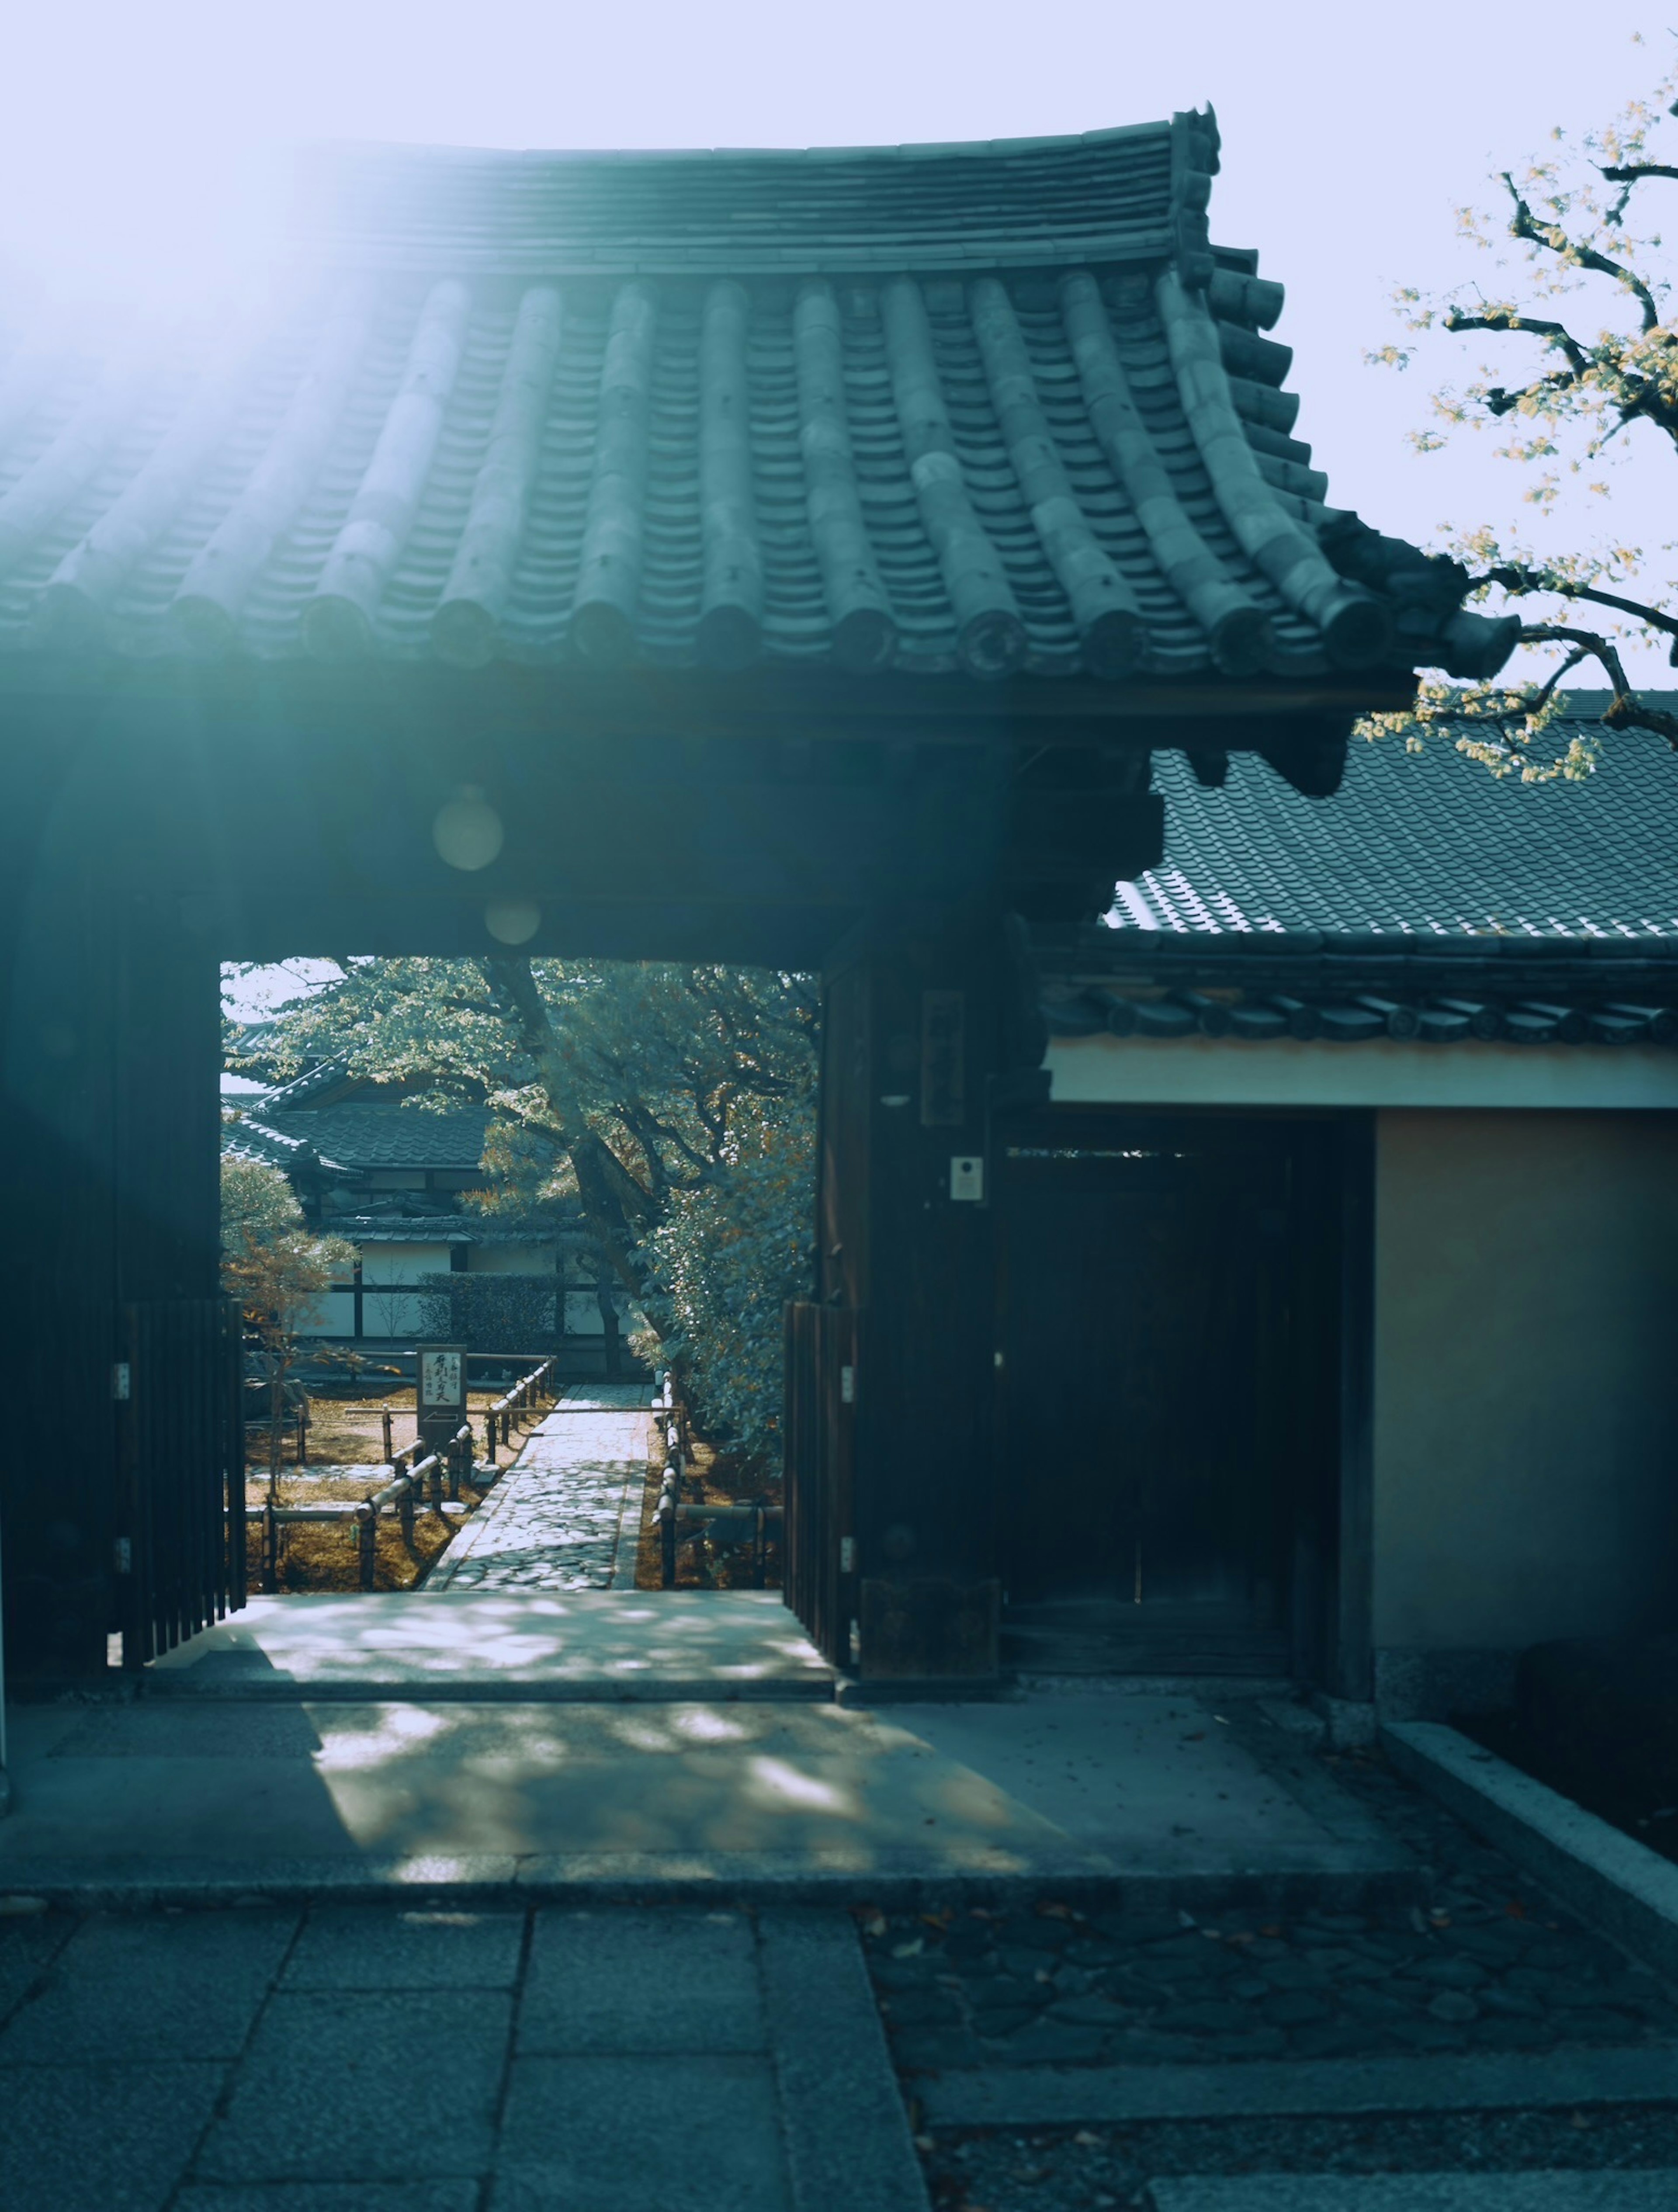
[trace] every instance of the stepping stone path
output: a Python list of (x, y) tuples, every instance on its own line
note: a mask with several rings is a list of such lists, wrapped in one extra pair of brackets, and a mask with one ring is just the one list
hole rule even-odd
[(651, 1427), (650, 1386), (642, 1382), (575, 1387), (528, 1437), (514, 1466), (503, 1475), (482, 1508), (465, 1523), (423, 1587), (428, 1590), (506, 1589), (562, 1591), (633, 1587)]

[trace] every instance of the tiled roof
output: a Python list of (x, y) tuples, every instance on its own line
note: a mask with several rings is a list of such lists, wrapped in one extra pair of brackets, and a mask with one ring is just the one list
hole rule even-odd
[(1078, 139), (867, 153), (553, 156), (367, 154), (341, 161), (307, 201), (291, 308), (263, 331), (77, 347), (21, 334), (0, 369), (0, 648), (72, 654), (385, 657), (743, 666), (755, 660), (999, 674), (1308, 676), (1341, 668), (1490, 672), (1508, 651), (1513, 627), (1461, 613), (1462, 574), (1324, 507), (1328, 483), (1295, 437), (1289, 349), (1264, 337), (1283, 300), (1249, 252), (1212, 250), (1205, 216), (1219, 147), (1210, 114)]
[(392, 1169), (476, 1170), (480, 1166), (488, 1116), (482, 1108), (459, 1108), (440, 1111), (416, 1105), (351, 1103), (278, 1111), (264, 1101), (260, 1124), (284, 1139), (305, 1140), (343, 1166), (358, 1171)]
[(1303, 798), (1257, 757), (1233, 757), (1222, 789), (1202, 788), (1176, 755), (1156, 757), (1154, 775), (1167, 794), (1167, 855), (1162, 866), (1119, 889), (1111, 927), (1037, 942), (1044, 1017), (1051, 1034), (1350, 1042), (1383, 1038), (1615, 1046), (1678, 1042), (1678, 763), (1653, 740), (1622, 734), (1595, 777), (1583, 785), (1499, 783), (1441, 738), (1414, 756), (1392, 741), (1354, 747), (1340, 794), (1325, 801)]
[[(285, 1082), (271, 1087), (264, 1100), (264, 1112), (287, 1112), (313, 1101), (351, 1081), (347, 1054), (339, 1054), (323, 1060)], [(239, 1049), (245, 1049), (245, 1041), (241, 1038)]]
[[(301, 222), (325, 256), (343, 262), (550, 276), (606, 270), (661, 275), (875, 270), (888, 257), (899, 267), (945, 269), (976, 258), (992, 266), (1168, 258), (1177, 242), (1172, 125), (1160, 121), (1076, 136), (894, 147), (757, 150), (493, 153), (432, 149), (417, 162), (411, 149), (367, 146), (317, 152), (300, 179)], [(1177, 136), (1196, 130), (1195, 167), (1217, 160), (1211, 118), (1182, 118)]]
[[(222, 1149), (226, 1155), (289, 1170), (300, 1164), (313, 1140), (307, 1133), (288, 1133), (266, 1126), (245, 1113), (235, 1118), (223, 1116)], [(330, 1172), (340, 1170), (340, 1162), (319, 1156), (319, 1164)]]
[(325, 1220), (322, 1227), (357, 1244), (384, 1243), (433, 1243), (499, 1247), (511, 1244), (553, 1243), (556, 1231), (501, 1228), (475, 1216), (453, 1213), (403, 1216), (333, 1214)]
[(1222, 788), (1202, 788), (1178, 754), (1157, 756), (1153, 779), (1166, 799), (1166, 851), (1162, 865), (1121, 888), (1112, 918), (1123, 929), (1222, 935), (1295, 930), (1455, 936), (1678, 938), (1678, 763), (1657, 740), (1629, 732), (1614, 739), (1604, 765), (1584, 784), (1500, 782), (1439, 737), (1413, 755), (1394, 739), (1353, 745), (1341, 790), (1328, 801), (1303, 797), (1255, 755), (1233, 756)]

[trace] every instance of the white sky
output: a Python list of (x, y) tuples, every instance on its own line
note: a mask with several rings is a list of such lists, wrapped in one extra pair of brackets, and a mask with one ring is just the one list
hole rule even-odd
[[(1541, 148), (1552, 126), (1603, 123), (1651, 83), (1671, 49), (1671, 33), (1645, 0), (1529, 0), (1518, 13), (1457, 0), (1409, 0), (1399, 8), (1199, 0), (1186, 7), (1101, 0), (851, 0), (838, 12), (773, 0), (650, 0), (616, 9), (501, 0), (69, 0), (27, 9), (13, 0), (4, 43), (9, 107), (0, 139), (0, 273), (21, 259), (79, 274), (88, 289), (167, 287), (182, 271), (239, 264), (281, 191), (284, 148), (304, 139), (339, 137), (520, 148), (848, 144), (1076, 131), (1214, 103), (1225, 148), (1212, 209), (1216, 239), (1262, 248), (1264, 270), (1289, 290), (1279, 336), (1294, 347), (1302, 430), (1330, 475), (1330, 496), (1391, 532), (1428, 543), (1444, 524), (1531, 522), (1517, 469), (1491, 459), (1492, 438), (1459, 438), (1445, 454), (1415, 457), (1405, 433), (1426, 419), (1430, 384), (1467, 366), (1453, 341), (1403, 375), (1367, 367), (1364, 352), (1400, 335), (1389, 297), (1401, 282), (1440, 288), (1487, 267), (1455, 234), (1457, 209), (1490, 198), (1487, 173)], [(1667, 456), (1651, 431), (1619, 471), (1614, 534), (1656, 553), (1665, 533)], [(1585, 501), (1572, 540), (1604, 527), (1601, 502)]]
[[(501, 0), (63, 0), (27, 9), (13, 0), (4, 41), (9, 110), (0, 139), (0, 254), (80, 271), (91, 289), (236, 262), (257, 234), (286, 144), (344, 137), (517, 148), (850, 144), (1079, 131), (1214, 103), (1225, 143), (1212, 219), (1219, 242), (1260, 246), (1264, 271), (1288, 287), (1280, 337), (1293, 346), (1303, 431), (1331, 477), (1330, 497), (1392, 532), (1427, 543), (1444, 523), (1522, 520), (1520, 471), (1492, 460), (1485, 437), (1419, 459), (1405, 434), (1426, 419), (1429, 384), (1465, 366), (1450, 343), (1403, 375), (1366, 367), (1363, 353), (1400, 334), (1389, 302), (1399, 283), (1442, 288), (1486, 267), (1455, 235), (1457, 209), (1491, 199), (1487, 173), (1541, 149), (1553, 124), (1576, 130), (1607, 121), (1663, 66), (1670, 40), (1659, 13), (1628, 0), (1529, 0), (1518, 12), (1460, 0), (1409, 0), (1397, 8), (1161, 0), (851, 0), (837, 11), (771, 0), (650, 0), (617, 9)], [(1654, 445), (1632, 448), (1617, 479), (1615, 532), (1655, 551), (1665, 533), (1669, 461)], [(1602, 526), (1594, 506), (1573, 533)]]

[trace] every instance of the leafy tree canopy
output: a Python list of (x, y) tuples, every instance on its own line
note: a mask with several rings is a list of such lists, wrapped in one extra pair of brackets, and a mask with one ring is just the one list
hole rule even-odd
[[(1622, 658), (1627, 642), (1663, 645), (1678, 665), (1678, 583), (1654, 575), (1645, 548), (1606, 539), (1591, 550), (1553, 545), (1559, 499), (1570, 477), (1607, 500), (1615, 465), (1641, 468), (1678, 459), (1678, 332), (1673, 323), (1673, 264), (1659, 227), (1659, 195), (1678, 182), (1678, 70), (1673, 69), (1608, 126), (1575, 141), (1558, 129), (1547, 154), (1500, 176), (1501, 203), (1493, 214), (1464, 210), (1461, 228), (1493, 261), (1495, 280), (1442, 298), (1409, 289), (1398, 296), (1415, 343), (1386, 347), (1371, 358), (1404, 368), (1433, 334), (1448, 334), (1474, 350), (1468, 375), (1435, 392), (1431, 424), (1413, 440), (1421, 452), (1441, 450), (1459, 430), (1501, 429), (1500, 455), (1528, 467), (1533, 538), (1482, 526), (1457, 536), (1450, 549), (1468, 566), (1480, 599), (1523, 616), (1522, 643), (1541, 649), (1545, 665), (1530, 682), (1468, 687), (1425, 683), (1414, 711), (1368, 719), (1366, 734), (1399, 733), (1414, 746), (1438, 729), (1499, 775), (1582, 780), (1595, 769), (1607, 731), (1647, 730), (1678, 748), (1678, 718), (1637, 691)], [(1563, 678), (1589, 664), (1605, 679), (1611, 696), (1599, 729), (1565, 732)]]
[(339, 1054), (353, 1074), (409, 1089), (410, 1111), (481, 1099), (492, 1109), (484, 1159), (492, 1178), (475, 1202), (489, 1216), (554, 1224), (578, 1219), (605, 1266), (644, 1312), (664, 1351), (687, 1375), (713, 1427), (754, 1454), (771, 1455), (778, 1418), (781, 1304), (803, 1291), (809, 1274), (818, 1000), (808, 979), (763, 970), (550, 960), (510, 955), (478, 960), (365, 959), (340, 962), (336, 980), (282, 1009), (264, 1058), (283, 1070)]

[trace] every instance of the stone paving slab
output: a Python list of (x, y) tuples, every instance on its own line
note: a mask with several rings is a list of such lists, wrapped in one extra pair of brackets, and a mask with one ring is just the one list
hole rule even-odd
[(831, 1912), (784, 1911), (761, 1914), (758, 1927), (768, 2032), (787, 2120), (787, 2154), (799, 2212), (899, 2212), (923, 2203), (925, 2188), (871, 1989), (852, 1928)]
[(510, 2078), (491, 2212), (793, 2212), (774, 2074), (768, 2057), (685, 2051), (678, 2054), (516, 2058)]
[(1155, 2212), (1669, 2212), (1678, 2203), (1678, 2168), (1663, 2171), (1537, 2172), (1497, 2173), (1424, 2172), (1373, 2176), (1307, 2176), (1292, 2173), (1158, 2179), (1151, 2185)]
[[(1122, 1723), (1055, 1735), (1056, 1760), (1087, 1765), (1095, 1808), (1078, 1815), (1055, 1768), (1036, 1762), (1031, 1709), (995, 1705), (958, 1723), (937, 1709), (866, 1711), (811, 1701), (615, 1705), (299, 1702), (282, 1710), (212, 1699), (193, 1709), (160, 1700), (100, 1710), (27, 1708), (16, 1717), (18, 1808), (0, 1827), (0, 1887), (89, 1901), (133, 1896), (368, 1894), (382, 1886), (480, 1894), (499, 1884), (542, 1896), (580, 1886), (622, 1897), (728, 1893), (814, 1901), (832, 1892), (915, 1904), (960, 1886), (1141, 1884), (1193, 1911), (1237, 1893), (1255, 1904), (1414, 1893), (1416, 1869), (1401, 1847), (1331, 1833), (1255, 1762), (1166, 1700), (1151, 1724), (1130, 1700)], [(1196, 1798), (1194, 1821), (1183, 1822), (1164, 1771)], [(1196, 1792), (1196, 1760), (1216, 1760)]]
[[(756, 1917), (745, 1912), (472, 1913), (419, 1905), (313, 1909), (304, 1916), (263, 1910), (135, 1915), (118, 1929), (137, 1991), (171, 1988), (188, 1968), (212, 1990), (223, 1937), (234, 1979), (246, 1981), (253, 1927), (269, 1935), (268, 1971), (247, 2035), (220, 2057), (184, 2062), (194, 2029), (176, 2004), (161, 2006), (147, 2033), (129, 2016), (119, 2056), (95, 2065), (35, 2047), (36, 2022), (84, 2018), (112, 1993), (112, 1959), (96, 1917), (51, 1928), (62, 1939), (45, 1955), (28, 1926), (0, 1917), (0, 1961), (21, 1954), (40, 1969), (0, 2010), (0, 2205), (14, 2212), (919, 2212), (928, 2206), (848, 1914)], [(836, 2193), (830, 2148), (863, 2177), (856, 2193)], [(352, 1986), (303, 1987), (325, 1961), (354, 1977)]]
[(422, 1587), (424, 1591), (634, 1589), (641, 1493), (647, 1469), (652, 1417), (647, 1384), (575, 1386), (566, 1392), (561, 1408), (548, 1415), (526, 1439), (517, 1461), (456, 1536)]
[[(295, 2179), (390, 2181), (478, 2175), (491, 2164), (513, 2001), (506, 1992), (434, 1990), (404, 1992), (398, 2003), (386, 1990), (277, 1991), (269, 1998), (226, 2100), (197, 2156), (198, 2177), (220, 2182)], [(420, 2084), (446, 2082), (446, 2125), (403, 2124)]]
[(775, 1591), (441, 1590), (423, 1601), (406, 1592), (254, 1596), (244, 1609), (152, 1663), (143, 1674), (143, 1702), (180, 1699), (296, 1703), (301, 1697), (527, 1703), (532, 1699), (678, 1701), (703, 1698), (832, 1698), (835, 1675)]
[(189, 2061), (230, 2058), (240, 2051), (295, 1930), (295, 1917), (284, 1911), (231, 1910), (209, 1917), (184, 1917), (162, 1947), (144, 1923), (127, 1915), (92, 1917), (82, 1922), (53, 1963), (43, 1993), (18, 2010), (0, 2035), (0, 2068), (74, 2065), (125, 2062), (166, 2040), (172, 2057)]
[(543, 1911), (537, 1916), (518, 2035), (520, 2056), (562, 2056), (609, 2051), (677, 2054), (701, 2050), (714, 2054), (764, 2054), (766, 2037), (753, 1928), (738, 1911), (666, 1911), (608, 1912)]
[(8, 2212), (162, 2212), (214, 2109), (226, 2075), (223, 2065), (161, 2062), (155, 2039), (143, 2055), (145, 2063), (0, 2069), (0, 2204)]
[(1252, 2117), (1380, 2115), (1403, 2112), (1493, 2112), (1678, 2104), (1678, 2045), (1654, 2046), (1368, 2060), (1239, 2061), (1195, 2066), (987, 2068), (926, 2076), (915, 2084), (928, 2124), (939, 2127), (1025, 2129)]

